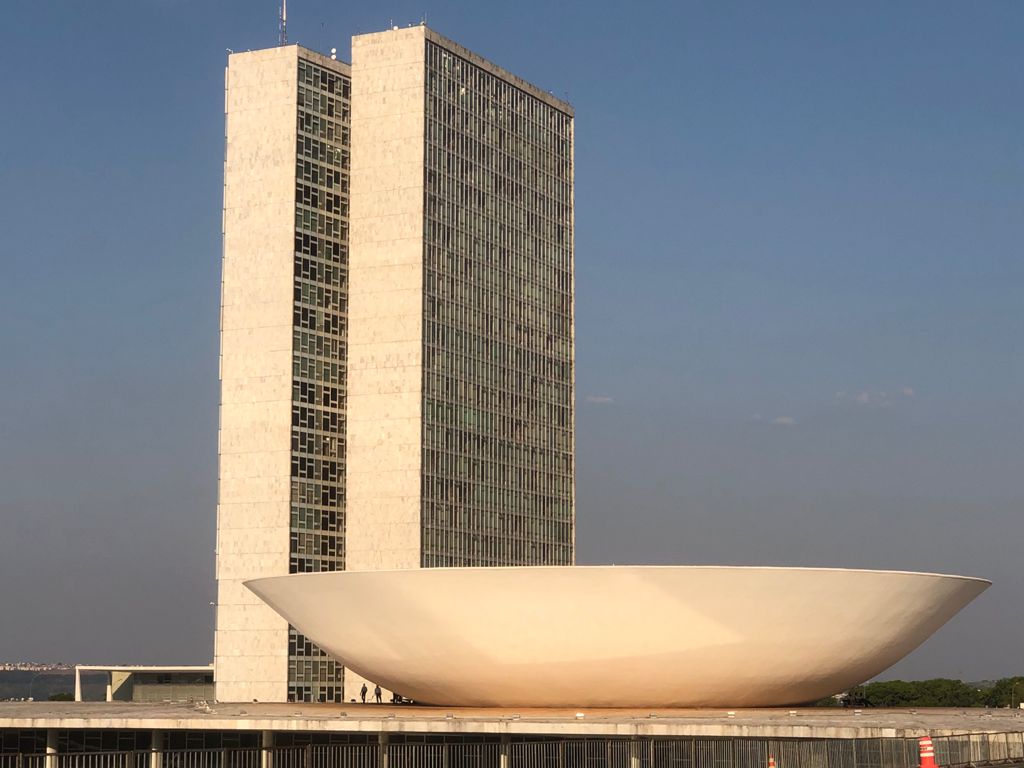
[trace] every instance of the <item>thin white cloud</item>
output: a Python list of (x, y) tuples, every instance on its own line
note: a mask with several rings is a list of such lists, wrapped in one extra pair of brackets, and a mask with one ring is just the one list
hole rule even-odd
[(894, 406), (896, 400), (903, 398), (911, 398), (915, 396), (915, 390), (909, 386), (903, 386), (893, 390), (884, 390), (866, 389), (854, 392), (840, 391), (836, 393), (836, 400), (854, 403), (859, 406), (888, 408)]
[(777, 416), (771, 420), (772, 425), (787, 426), (794, 426), (797, 422), (795, 418), (790, 416)]
[(603, 395), (589, 395), (585, 397), (585, 402), (593, 404), (604, 405), (613, 403), (614, 399), (612, 397)]

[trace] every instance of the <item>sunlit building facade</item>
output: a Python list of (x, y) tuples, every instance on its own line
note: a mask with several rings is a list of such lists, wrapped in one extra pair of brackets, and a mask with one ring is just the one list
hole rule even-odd
[(572, 564), (573, 538), (572, 117), (563, 106), (553, 105), (428, 36), (426, 47), (424, 314), (422, 566)]
[(221, 334), (221, 382), (215, 655), (217, 698), (230, 701), (342, 701), (341, 666), (257, 601), (242, 583), (255, 575), (344, 570), (345, 486), (345, 388), (351, 80), (348, 66), (295, 45), (230, 55), (225, 81), (226, 105)]
[(354, 37), (352, 67), (294, 45), (230, 56), (227, 74), (216, 675), (218, 700), (335, 701), (353, 698), (361, 682), (265, 607), (242, 585), (246, 579), (303, 572), (478, 565), (572, 564), (574, 557), (573, 123), (571, 107), (422, 26)]

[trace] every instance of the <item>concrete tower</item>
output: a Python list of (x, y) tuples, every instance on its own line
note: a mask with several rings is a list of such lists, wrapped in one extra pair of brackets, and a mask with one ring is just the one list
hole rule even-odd
[(343, 693), (341, 668), (248, 593), (244, 579), (307, 571), (485, 565), (572, 564), (574, 551), (573, 113), (570, 106), (420, 25), (354, 37), (352, 68), (294, 45), (230, 56), (227, 77), (217, 633), (217, 698), (224, 701), (339, 700), (353, 698), (362, 680), (349, 674)]
[(344, 512), (345, 358), (347, 295), (350, 84), (349, 66), (294, 45), (231, 55), (226, 73), (226, 146), (225, 150), (221, 336), (221, 383), (215, 656), (217, 699), (227, 701), (342, 700), (341, 667), (299, 634), (243, 586), (244, 579), (300, 572), (344, 569)]

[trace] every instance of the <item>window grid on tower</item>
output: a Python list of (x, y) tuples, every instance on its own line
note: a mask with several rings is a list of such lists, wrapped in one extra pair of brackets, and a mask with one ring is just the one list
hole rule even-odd
[[(290, 543), (290, 573), (344, 570), (346, 389), (345, 348), (347, 338), (350, 79), (302, 57), (298, 60), (295, 198), (294, 298), (293, 311)], [(300, 633), (289, 626), (288, 655), (288, 700), (342, 702), (343, 667)]]
[(427, 41), (425, 96), (424, 342), (423, 379), (422, 566), (572, 564), (574, 515), (572, 116), (437, 44)]

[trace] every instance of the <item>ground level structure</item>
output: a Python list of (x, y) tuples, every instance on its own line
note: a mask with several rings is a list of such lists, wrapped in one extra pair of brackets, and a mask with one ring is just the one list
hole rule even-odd
[(533, 767), (724, 768), (767, 768), (770, 757), (778, 768), (916, 768), (919, 764), (917, 739), (926, 734), (934, 739), (938, 766), (1024, 765), (1024, 713), (1018, 710), (948, 709), (895, 710), (849, 709), (681, 710), (461, 709), (391, 705), (237, 704), (199, 703), (192, 705), (107, 702), (0, 703), (0, 768), (321, 768), (425, 766)]
[(214, 698), (213, 681), (214, 669), (212, 665), (197, 666), (85, 665), (75, 665), (74, 701), (79, 702), (84, 701), (82, 681), (83, 673), (101, 673), (106, 675), (105, 701), (163, 702), (168, 701), (189, 702)]

